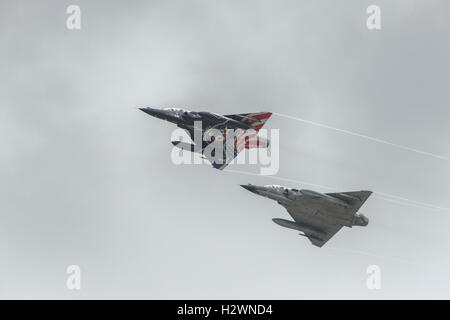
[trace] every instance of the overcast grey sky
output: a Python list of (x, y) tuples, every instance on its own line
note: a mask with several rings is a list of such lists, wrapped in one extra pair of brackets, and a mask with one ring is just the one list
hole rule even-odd
[[(371, 219), (367, 228), (345, 228), (319, 250), (292, 230), (281, 228), (270, 220), (275, 217), (289, 218), (283, 207), (243, 190), (238, 184), (279, 184), (325, 192), (331, 190), (287, 181), (235, 173), (230, 170), (259, 171), (257, 166), (230, 166), (224, 173), (206, 166), (174, 166), (170, 160), (170, 135), (175, 126), (148, 116), (135, 108), (142, 106), (179, 107), (223, 113), (270, 111), (310, 120), (449, 157), (450, 76), (449, 1), (297, 1), (238, 0), (159, 1), (0, 1), (0, 148), (0, 298), (197, 298), (294, 299), (317, 298), (450, 298), (450, 211), (415, 206), (408, 201), (389, 202), (375, 193), (360, 210)], [(370, 190), (450, 209), (450, 162), (273, 115), (266, 128), (280, 128), (280, 170), (277, 176), (330, 187), (335, 191)], [(75, 264), (82, 268), (82, 290), (73, 292), (66, 288), (66, 267)], [(66, 7), (78, 3), (82, 12), (82, 30), (69, 31), (66, 27)], [(366, 8), (372, 3), (381, 7), (382, 30), (370, 32), (366, 27)], [(366, 289), (366, 267), (373, 264), (381, 266), (381, 290)]]

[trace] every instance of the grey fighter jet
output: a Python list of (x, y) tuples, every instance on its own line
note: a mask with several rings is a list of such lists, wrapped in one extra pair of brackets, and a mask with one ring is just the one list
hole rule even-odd
[(348, 227), (357, 226), (368, 226), (369, 219), (357, 211), (373, 192), (369, 191), (343, 192), (341, 193), (328, 193), (324, 194), (310, 190), (299, 190), (276, 185), (258, 186), (249, 184), (240, 186), (258, 195), (263, 196), (276, 201), (285, 208), (294, 220), (292, 221), (274, 217), (273, 221), (280, 226), (296, 230), (301, 231), (300, 235), (307, 237), (313, 245), (321, 247), (339, 231), (344, 226)]

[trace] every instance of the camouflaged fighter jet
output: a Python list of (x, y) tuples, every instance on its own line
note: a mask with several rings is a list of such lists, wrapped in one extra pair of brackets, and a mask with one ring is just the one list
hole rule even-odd
[(273, 221), (280, 226), (296, 230), (301, 231), (300, 235), (307, 237), (313, 245), (321, 247), (339, 231), (344, 226), (350, 227), (355, 226), (368, 226), (369, 219), (357, 211), (371, 195), (372, 191), (341, 192), (343, 193), (328, 193), (324, 194), (309, 190), (299, 190), (276, 185), (258, 186), (250, 185), (240, 185), (245, 189), (258, 195), (263, 196), (276, 201), (285, 208), (294, 220), (292, 221), (278, 218), (274, 218)]
[[(191, 144), (179, 141), (172, 141), (173, 145), (181, 149), (202, 154), (209, 160), (214, 168), (222, 170), (244, 149), (257, 148), (267, 148), (269, 145), (269, 140), (262, 137), (258, 136), (258, 132), (273, 113), (267, 112), (247, 113), (239, 114), (221, 115), (210, 112), (197, 112), (179, 108), (167, 108), (161, 109), (146, 107), (138, 109), (154, 117), (171, 122), (188, 132), (192, 141), (194, 142), (195, 132), (199, 132), (202, 138), (201, 145)], [(204, 152), (206, 147), (215, 140), (220, 141), (225, 141), (228, 129), (232, 129), (236, 131), (231, 146), (230, 145), (231, 155), (226, 145), (223, 149), (223, 156), (219, 157), (222, 160), (217, 162), (215, 158), (208, 158), (208, 153)], [(220, 134), (215, 135), (207, 140), (203, 139), (205, 132), (211, 129), (216, 129)], [(196, 126), (196, 122), (201, 122), (201, 128)]]

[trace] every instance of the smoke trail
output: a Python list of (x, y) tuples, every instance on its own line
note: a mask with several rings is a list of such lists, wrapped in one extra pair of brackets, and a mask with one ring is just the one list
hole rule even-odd
[[(436, 210), (441, 211), (446, 211), (450, 212), (450, 208), (443, 207), (409, 199), (395, 195), (374, 191), (374, 195), (378, 198), (383, 200), (392, 202), (416, 207)], [(276, 176), (264, 176), (262, 177), (267, 178), (299, 184), (307, 185), (321, 188), (329, 190), (338, 192), (345, 189), (351, 189), (349, 188), (338, 188), (312, 183), (307, 181), (297, 180)], [(247, 175), (257, 176), (261, 177), (260, 174), (243, 171), (228, 169), (228, 168), (223, 171), (226, 172), (235, 173)]]
[(287, 115), (278, 113), (273, 113), (273, 114), (286, 118), (298, 121), (312, 125), (328, 129), (347, 134), (366, 139), (379, 143), (380, 143), (401, 149), (409, 151), (428, 156), (442, 160), (450, 161), (450, 157), (440, 155), (421, 150), (402, 145), (394, 143), (384, 140), (369, 136), (361, 134), (347, 130), (334, 127), (316, 122), (297, 117)]

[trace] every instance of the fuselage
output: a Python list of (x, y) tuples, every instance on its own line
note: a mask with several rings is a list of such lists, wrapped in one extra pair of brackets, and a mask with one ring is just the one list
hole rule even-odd
[(203, 128), (223, 128), (223, 127), (248, 130), (252, 128), (251, 126), (243, 122), (232, 119), (225, 116), (210, 112), (206, 112), (202, 111), (198, 112), (180, 108), (164, 108), (162, 109), (146, 107), (147, 108), (139, 108), (144, 112), (157, 118), (171, 122), (182, 128), (194, 128), (195, 122), (201, 122)]
[[(315, 199), (323, 201), (332, 207), (334, 206), (341, 211), (351, 207), (351, 203), (344, 201), (341, 199), (314, 191), (305, 189), (300, 190), (277, 185), (256, 186), (251, 184), (249, 185), (242, 185), (242, 187), (256, 194), (270, 199), (276, 201), (286, 207), (295, 206), (295, 202), (301, 197), (307, 197), (313, 201)], [(324, 218), (336, 221), (350, 227), (353, 226), (367, 226), (369, 219), (357, 211), (348, 221), (344, 221), (338, 216), (334, 216), (324, 217)], [(308, 218), (306, 212), (304, 218)]]
[[(164, 109), (146, 107), (139, 109), (156, 118), (168, 121), (175, 124), (179, 127), (186, 130), (193, 139), (193, 133), (197, 131), (201, 132), (201, 138), (205, 141), (209, 142), (218, 139), (224, 140), (228, 137), (234, 140), (234, 145), (242, 144), (243, 147), (247, 149), (260, 147), (267, 148), (271, 144), (269, 140), (258, 136), (258, 132), (254, 130), (252, 126), (245, 122), (236, 120), (229, 117), (210, 112), (206, 112), (202, 111), (198, 112), (180, 108), (162, 108)], [(177, 142), (174, 144), (179, 147), (182, 145)]]

